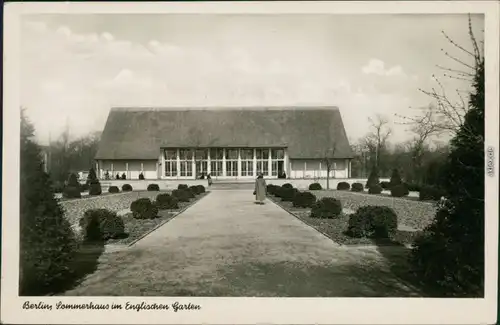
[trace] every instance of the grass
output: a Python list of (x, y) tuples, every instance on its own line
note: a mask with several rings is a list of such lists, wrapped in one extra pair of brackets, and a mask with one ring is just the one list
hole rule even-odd
[(348, 235), (344, 232), (347, 230), (349, 218), (349, 214), (343, 213), (337, 218), (327, 219), (323, 219), (310, 217), (311, 208), (295, 208), (291, 202), (280, 201), (282, 199), (272, 196), (268, 197), (284, 209), (308, 225), (312, 227), (339, 244), (348, 246), (369, 245), (385, 245), (394, 246), (411, 245), (419, 232), (417, 231), (411, 231), (402, 229), (398, 229), (394, 237), (390, 239), (377, 240), (370, 238), (355, 238)]

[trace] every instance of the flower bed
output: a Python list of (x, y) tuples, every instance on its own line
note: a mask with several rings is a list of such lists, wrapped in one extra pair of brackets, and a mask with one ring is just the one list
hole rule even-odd
[[(178, 202), (178, 209), (172, 209), (160, 210), (158, 213), (158, 218), (150, 219), (140, 219), (134, 218), (132, 212), (127, 212), (121, 215), (125, 225), (125, 233), (128, 235), (124, 238), (112, 239), (106, 243), (128, 245), (132, 244), (146, 235), (160, 226), (164, 224), (176, 216), (184, 210), (209, 193), (206, 192), (199, 195), (187, 202)], [(159, 192), (155, 192), (156, 195), (151, 195), (150, 199), (154, 200), (156, 196)]]
[[(374, 243), (378, 245), (405, 245), (412, 244), (415, 238), (420, 232), (406, 227), (402, 227), (398, 229), (395, 236), (390, 240), (379, 240), (375, 242), (373, 239), (367, 238), (355, 238), (347, 235), (345, 232), (348, 228), (349, 214), (355, 211), (343, 204), (343, 211), (338, 218), (326, 219), (316, 218), (310, 217), (311, 208), (299, 208), (293, 207), (292, 203), (281, 201), (280, 199), (273, 196), (268, 196), (271, 200), (305, 223), (317, 230), (334, 241), (342, 245), (373, 245)], [(313, 191), (317, 194), (318, 191)]]

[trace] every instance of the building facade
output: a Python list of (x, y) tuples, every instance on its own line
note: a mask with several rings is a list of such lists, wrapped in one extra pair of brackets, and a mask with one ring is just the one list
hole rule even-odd
[(286, 108), (282, 107), (260, 108), (247, 108), (211, 108), (180, 109), (158, 108), (112, 108), (108, 117), (96, 157), (96, 166), (100, 179), (107, 173), (114, 179), (118, 175), (126, 174), (126, 179), (138, 179), (141, 172), (145, 179), (194, 179), (208, 174), (214, 179), (254, 179), (260, 172), (267, 178), (323, 178), (327, 176), (327, 161), (331, 162), (330, 178), (349, 178), (352, 155), (339, 110), (334, 107), (308, 108)]

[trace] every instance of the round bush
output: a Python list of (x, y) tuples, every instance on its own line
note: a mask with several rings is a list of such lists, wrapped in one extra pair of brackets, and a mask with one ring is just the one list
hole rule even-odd
[(316, 196), (313, 194), (309, 192), (299, 192), (295, 194), (293, 201), (293, 206), (295, 207), (311, 208), (313, 205), (316, 201)]
[(339, 182), (337, 185), (337, 190), (349, 190), (350, 188), (350, 184), (346, 182)]
[(183, 190), (177, 189), (172, 191), (172, 196), (173, 196), (178, 199), (179, 202), (189, 202), (190, 198), (190, 194), (193, 194), (189, 191), (187, 190)]
[(196, 185), (192, 185), (194, 186), (190, 186), (189, 189), (194, 195), (198, 195), (202, 193), (200, 192), (199, 191), (199, 187)]
[(322, 188), (321, 184), (317, 183), (313, 183), (309, 185), (309, 190), (322, 190)]
[(81, 198), (81, 194), (80, 189), (79, 187), (69, 186), (68, 186), (64, 188), (63, 193), (63, 198), (71, 199), (74, 198)]
[(397, 227), (397, 215), (392, 208), (385, 206), (364, 206), (359, 208), (354, 214), (350, 215), (347, 232), (351, 237), (386, 238), (390, 238), (396, 233)]
[(313, 204), (311, 211), (311, 217), (316, 218), (335, 218), (339, 217), (342, 211), (342, 206), (340, 200), (333, 198), (329, 197), (325, 197)]
[(286, 183), (284, 184), (280, 187), (285, 188), (293, 189), (294, 188), (292, 184), (288, 183)]
[(187, 184), (179, 184), (177, 189), (182, 190), (187, 190), (189, 188)]
[(159, 185), (157, 184), (149, 184), (147, 187), (147, 191), (160, 191)]
[(89, 241), (98, 240), (105, 240), (118, 237), (124, 235), (125, 228), (123, 220), (115, 212), (105, 209), (91, 209), (86, 211), (83, 217), (79, 221), (79, 225), (82, 227), (85, 239)]
[(407, 187), (409, 191), (418, 191), (422, 190), (420, 189), (424, 187), (418, 184), (412, 183), (405, 183), (405, 184)]
[(131, 205), (130, 210), (132, 211), (134, 218), (139, 219), (153, 219), (157, 217), (158, 212), (158, 208), (153, 204), (149, 198), (141, 198), (132, 202)]
[(94, 182), (96, 183), (91, 183), (89, 186), (89, 195), (100, 195), (102, 194), (102, 190), (101, 185), (99, 182)]
[(270, 184), (266, 186), (267, 190), (267, 193), (271, 195), (275, 195), (275, 197), (278, 190), (280, 187), (273, 184)]
[(353, 183), (351, 189), (351, 191), (356, 192), (363, 192), (364, 190), (364, 188), (362, 184), (360, 183)]
[(111, 193), (119, 193), (120, 191), (118, 187), (116, 186), (111, 186), (108, 188), (108, 192)]
[(380, 185), (374, 185), (369, 187), (368, 192), (370, 194), (381, 194), (383, 189), (382, 188)]
[(160, 209), (178, 209), (178, 200), (177, 198), (166, 193), (161, 193), (163, 194), (158, 194), (156, 198), (156, 206)]
[(122, 187), (122, 191), (124, 192), (128, 192), (133, 190), (132, 186), (129, 184), (124, 184)]
[(206, 191), (206, 190), (204, 186), (202, 185), (196, 185), (197, 189), (199, 194), (207, 192)]
[(389, 190), (391, 185), (390, 186), (390, 182), (384, 181), (383, 180), (380, 184), (380, 187), (381, 185), (382, 189), (387, 190)]
[(404, 184), (399, 184), (401, 185), (396, 185), (391, 187), (391, 196), (396, 197), (401, 197), (409, 195), (409, 192), (407, 188)]
[(289, 202), (293, 202), (295, 195), (300, 192), (295, 188), (289, 188), (287, 187), (283, 188), (283, 186), (280, 190), (280, 196), (282, 200), (282, 201)]

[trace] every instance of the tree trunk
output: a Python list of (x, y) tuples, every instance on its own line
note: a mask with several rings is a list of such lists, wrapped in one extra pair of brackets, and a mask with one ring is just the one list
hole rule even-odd
[(329, 176), (330, 170), (328, 166), (327, 167), (327, 171), (326, 186), (327, 190), (329, 190)]

